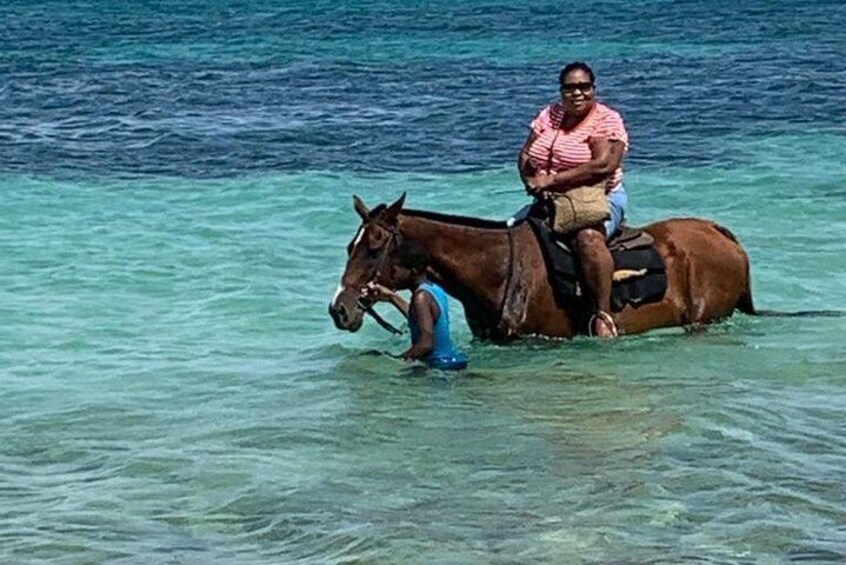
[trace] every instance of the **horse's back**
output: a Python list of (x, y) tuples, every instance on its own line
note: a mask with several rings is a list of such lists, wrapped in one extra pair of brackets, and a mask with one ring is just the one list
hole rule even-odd
[(736, 308), (749, 312), (753, 311), (750, 286), (750, 266), (748, 256), (735, 235), (728, 229), (712, 221), (695, 218), (673, 218), (648, 225), (641, 228), (655, 238), (657, 248), (667, 263), (669, 282), (668, 294), (684, 304), (687, 323), (702, 323), (728, 316)]
[(672, 234), (677, 237), (680, 236), (706, 237), (709, 235), (720, 235), (739, 245), (737, 237), (727, 228), (711, 220), (691, 217), (686, 217), (682, 218), (671, 218), (652, 223), (642, 227), (641, 229), (649, 233), (655, 237), (654, 232), (662, 234)]

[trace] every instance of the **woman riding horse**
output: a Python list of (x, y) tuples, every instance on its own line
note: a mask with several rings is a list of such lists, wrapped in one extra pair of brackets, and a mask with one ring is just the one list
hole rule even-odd
[[(591, 321), (589, 330), (599, 337), (610, 338), (618, 335), (610, 304), (614, 265), (606, 242), (618, 229), (625, 215), (628, 198), (622, 183), (621, 161), (628, 147), (628, 136), (620, 113), (595, 100), (595, 76), (590, 67), (583, 62), (573, 62), (564, 67), (559, 76), (561, 101), (544, 108), (531, 123), (531, 130), (519, 154), (518, 169), (528, 193), (535, 197), (537, 205), (548, 199), (550, 193), (560, 194), (582, 186), (604, 183), (610, 210), (609, 220), (578, 228), (566, 236), (578, 259), (584, 282), (594, 302), (595, 316)], [(532, 206), (526, 206), (514, 219), (523, 219)]]

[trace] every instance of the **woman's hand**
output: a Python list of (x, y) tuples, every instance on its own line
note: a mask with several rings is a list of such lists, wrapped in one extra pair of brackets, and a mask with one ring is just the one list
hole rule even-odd
[(526, 187), (527, 193), (537, 198), (541, 198), (543, 193), (548, 191), (549, 187), (553, 184), (554, 179), (554, 175), (541, 172), (535, 176), (527, 178)]

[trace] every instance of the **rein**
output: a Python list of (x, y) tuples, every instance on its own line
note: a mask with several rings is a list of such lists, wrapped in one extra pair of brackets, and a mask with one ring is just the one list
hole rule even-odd
[(506, 226), (509, 248), (508, 270), (505, 282), (505, 287), (501, 304), (499, 309), (500, 311), (499, 327), (507, 332), (507, 328), (504, 327), (504, 321), (506, 309), (510, 297), (511, 285), (514, 272), (514, 246), (513, 235), (511, 226)]

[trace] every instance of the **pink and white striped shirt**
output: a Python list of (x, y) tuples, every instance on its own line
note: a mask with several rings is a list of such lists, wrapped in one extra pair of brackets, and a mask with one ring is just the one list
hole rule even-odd
[[(528, 150), (529, 163), (537, 170), (548, 173), (556, 173), (590, 161), (592, 156), (589, 144), (591, 139), (600, 138), (622, 141), (628, 151), (628, 135), (621, 116), (618, 112), (598, 102), (594, 106), (584, 120), (571, 130), (566, 130), (559, 128), (565, 113), (560, 102), (544, 108), (532, 122), (530, 126), (537, 137)], [(619, 189), (623, 175), (622, 166), (609, 176), (606, 185), (608, 192)]]

